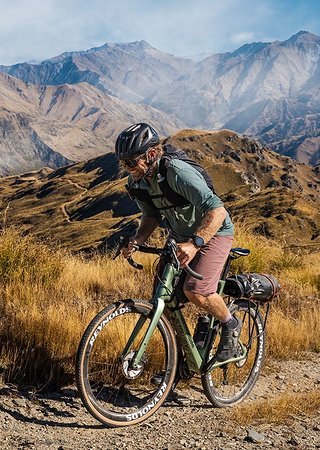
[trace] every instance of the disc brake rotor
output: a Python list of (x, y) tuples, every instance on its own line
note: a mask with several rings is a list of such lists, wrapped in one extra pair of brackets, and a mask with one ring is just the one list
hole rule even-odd
[(124, 374), (126, 378), (130, 379), (134, 379), (141, 375), (144, 369), (146, 363), (146, 359), (143, 355), (142, 357), (139, 364), (136, 368), (131, 368), (131, 363), (136, 353), (133, 349), (132, 351), (127, 354), (123, 359), (122, 364), (122, 369)]

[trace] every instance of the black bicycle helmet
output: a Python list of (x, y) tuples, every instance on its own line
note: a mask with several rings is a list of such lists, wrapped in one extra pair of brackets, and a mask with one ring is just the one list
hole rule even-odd
[(150, 147), (159, 144), (160, 140), (157, 132), (149, 125), (145, 123), (138, 123), (127, 128), (120, 133), (118, 137), (116, 142), (115, 149), (116, 156), (120, 159), (124, 159), (128, 158), (145, 153)]

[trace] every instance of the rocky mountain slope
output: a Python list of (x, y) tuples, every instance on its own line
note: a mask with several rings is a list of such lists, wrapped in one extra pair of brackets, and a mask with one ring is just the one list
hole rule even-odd
[[(247, 44), (232, 52), (216, 54), (199, 61), (175, 57), (157, 50), (144, 41), (121, 44), (108, 44), (82, 52), (66, 53), (36, 65), (24, 63), (11, 66), (0, 66), (0, 71), (6, 72), (29, 83), (56, 85), (63, 83), (74, 84), (85, 82), (112, 96), (129, 102), (144, 103), (175, 117), (191, 128), (213, 129), (226, 128), (258, 137), (261, 141), (279, 152), (311, 165), (320, 164), (320, 130), (319, 126), (320, 96), (319, 84), (320, 80), (320, 37), (305, 31), (300, 31), (287, 40), (264, 43), (258, 42)], [(129, 111), (126, 120), (133, 121)]]
[[(319, 170), (296, 162), (262, 147), (255, 141), (227, 130), (212, 132), (192, 130), (185, 130), (170, 136), (169, 142), (184, 149), (194, 158), (203, 164), (212, 176), (216, 189), (231, 210), (234, 218), (244, 220), (250, 228), (261, 234), (279, 239), (284, 239), (290, 244), (308, 243), (319, 244), (320, 216), (318, 207), (320, 196)], [(129, 233), (134, 227), (138, 212), (134, 202), (129, 199), (124, 187), (126, 180), (125, 174), (121, 172), (114, 154), (110, 153), (88, 161), (60, 168), (56, 170), (47, 169), (18, 176), (7, 177), (0, 180), (0, 211), (3, 219), (8, 223), (20, 224), (23, 230), (39, 236), (55, 240), (74, 250), (91, 250), (104, 247), (125, 230)]]
[(161, 133), (166, 134), (183, 125), (179, 120), (169, 117), (160, 111), (146, 105), (130, 104), (107, 94), (86, 83), (70, 85), (49, 86), (27, 83), (0, 72), (0, 174), (20, 173), (27, 170), (37, 169), (46, 166), (54, 168), (76, 161), (87, 159), (105, 153), (113, 148), (113, 144), (119, 131), (131, 123), (145, 120), (156, 125)]
[(286, 41), (280, 42), (247, 44), (233, 52), (212, 56), (202, 61), (185, 77), (159, 89), (144, 101), (149, 104), (168, 113), (174, 114), (190, 126), (213, 129), (222, 127), (259, 137), (261, 141), (283, 154), (289, 155), (302, 162), (319, 164), (320, 126), (320, 92), (319, 88), (320, 76), (319, 66), (320, 60), (320, 37), (306, 32), (299, 32)]
[(0, 66), (0, 70), (8, 73), (15, 77), (34, 84), (55, 85), (67, 83), (71, 84), (86, 82), (113, 96), (137, 103), (153, 93), (155, 89), (178, 78), (190, 70), (195, 65), (190, 59), (178, 58), (155, 49), (145, 41), (137, 41), (125, 44), (105, 44), (100, 47), (78, 52), (67, 52), (36, 65), (25, 63), (8, 66)]

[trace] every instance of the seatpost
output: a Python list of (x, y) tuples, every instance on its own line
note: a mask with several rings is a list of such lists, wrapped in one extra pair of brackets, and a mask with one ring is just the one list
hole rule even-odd
[(229, 255), (226, 262), (222, 272), (221, 275), (221, 279), (224, 281), (229, 271), (232, 260), (237, 259), (231, 254), (229, 254)]

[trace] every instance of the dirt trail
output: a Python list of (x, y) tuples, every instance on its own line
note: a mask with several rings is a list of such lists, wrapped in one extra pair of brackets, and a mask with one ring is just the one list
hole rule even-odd
[[(167, 404), (146, 422), (134, 427), (115, 429), (106, 429), (93, 419), (85, 410), (77, 397), (75, 387), (70, 387), (52, 395), (33, 395), (29, 392), (22, 393), (9, 386), (4, 386), (0, 392), (0, 449), (58, 449), (62, 450), (81, 449), (162, 449), (175, 450), (189, 448), (206, 450), (221, 449), (296, 449), (320, 449), (320, 411), (311, 417), (298, 413), (281, 425), (272, 425), (268, 424), (244, 427), (232, 421), (232, 409), (224, 410), (212, 408), (202, 393), (197, 379), (191, 381), (190, 387), (179, 392), (191, 398), (191, 405)], [(320, 385), (320, 355), (309, 354), (304, 361), (291, 361), (276, 363), (265, 367), (259, 381), (247, 403), (252, 402), (259, 398), (275, 398), (283, 392), (299, 392), (316, 390)], [(246, 441), (247, 431), (250, 427), (263, 435), (265, 440), (259, 444)]]
[(82, 190), (82, 192), (70, 201), (66, 202), (60, 206), (62, 213), (68, 222), (71, 223), (72, 221), (67, 211), (67, 205), (74, 203), (80, 199), (88, 190), (88, 189), (83, 187), (77, 183), (72, 181), (68, 179), (64, 180), (66, 181), (70, 184), (75, 186), (77, 189)]

